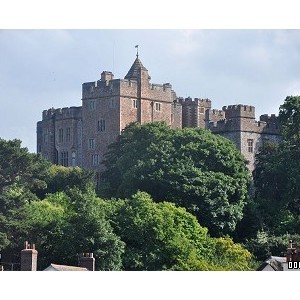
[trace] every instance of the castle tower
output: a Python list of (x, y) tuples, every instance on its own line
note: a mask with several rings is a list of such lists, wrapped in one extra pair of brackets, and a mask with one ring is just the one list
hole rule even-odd
[[(141, 124), (143, 120), (142, 113), (143, 109), (142, 108), (142, 98), (143, 94), (149, 85), (151, 78), (148, 73), (148, 70), (144, 67), (142, 63), (139, 59), (137, 53), (137, 56), (133, 64), (125, 77), (125, 79), (132, 81), (130, 80), (132, 80), (136, 81), (137, 85), (136, 98), (137, 118), (137, 122)], [(151, 110), (153, 110), (153, 107), (151, 107)]]
[(65, 107), (63, 108), (55, 109), (53, 108), (43, 111), (42, 120), (37, 123), (37, 152), (41, 154), (46, 159), (55, 164), (66, 166), (82, 166), (82, 107)]
[(179, 98), (179, 100), (182, 105), (182, 127), (195, 127), (206, 128), (210, 120), (211, 102), (211, 100), (207, 99), (191, 98), (190, 97), (183, 99), (184, 98)]
[(174, 124), (174, 127), (180, 127), (179, 120), (181, 120), (181, 103), (175, 103), (176, 95), (170, 83), (158, 84), (154, 84), (150, 83), (151, 78), (148, 71), (139, 58), (137, 53), (136, 58), (123, 79), (115, 79), (111, 71), (102, 71), (100, 80), (93, 82), (89, 82), (83, 83), (82, 88), (82, 164), (84, 168), (91, 169), (97, 172), (97, 177), (101, 182), (101, 172), (104, 171), (104, 167), (101, 163), (107, 150), (109, 145), (115, 141), (117, 137), (126, 126), (133, 122), (138, 122), (141, 124), (158, 121), (164, 121), (169, 125)]

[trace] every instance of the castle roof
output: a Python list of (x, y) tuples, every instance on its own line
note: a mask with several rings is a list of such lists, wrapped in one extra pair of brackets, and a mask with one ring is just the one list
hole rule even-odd
[[(125, 79), (132, 79), (136, 80), (138, 78), (139, 70), (142, 70), (148, 72), (148, 70), (144, 67), (142, 63), (138, 57), (138, 54), (133, 64), (125, 77)], [(149, 80), (151, 79), (150, 75), (149, 77), (148, 76)]]

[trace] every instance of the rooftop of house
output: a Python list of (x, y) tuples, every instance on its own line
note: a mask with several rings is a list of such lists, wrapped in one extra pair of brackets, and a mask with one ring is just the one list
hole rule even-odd
[(87, 268), (72, 266), (66, 265), (50, 264), (50, 266), (43, 270), (46, 271), (88, 271), (88, 269)]
[(283, 271), (284, 269), (283, 264), (287, 262), (287, 261), (286, 257), (271, 256), (263, 262), (259, 267), (257, 270), (257, 271), (261, 271), (265, 269), (269, 266), (275, 271)]

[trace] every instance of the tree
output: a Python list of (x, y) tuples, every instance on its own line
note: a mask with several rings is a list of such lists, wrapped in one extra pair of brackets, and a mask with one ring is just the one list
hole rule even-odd
[(69, 189), (67, 194), (63, 192), (58, 192), (54, 194), (50, 194), (43, 200), (30, 203), (26, 207), (26, 222), (28, 226), (27, 237), (35, 241), (39, 250), (40, 268), (45, 268), (51, 263), (77, 265), (77, 254), (89, 252), (93, 252), (96, 259), (96, 270), (120, 270), (122, 266), (122, 256), (124, 244), (119, 237), (115, 235), (109, 222), (106, 217), (102, 208), (104, 201), (98, 198), (92, 189), (84, 192), (77, 188)]
[(187, 212), (184, 208), (178, 207), (174, 203), (164, 202), (154, 203), (150, 195), (144, 192), (139, 192), (128, 199), (122, 200), (113, 199), (107, 202), (107, 212), (111, 221), (115, 232), (126, 244), (125, 251), (123, 258), (123, 265), (125, 270), (234, 270), (250, 270), (250, 266), (251, 254), (239, 245), (233, 243), (231, 239), (227, 238), (223, 239), (216, 239), (209, 236), (207, 228), (202, 227), (198, 222), (195, 216)]
[(192, 128), (180, 130), (170, 128), (163, 123), (153, 123), (144, 125), (132, 124), (126, 128), (119, 137), (116, 143), (112, 144), (104, 162), (107, 170), (104, 174), (107, 184), (101, 195), (117, 197), (127, 197), (139, 190), (149, 193), (155, 201), (170, 201), (184, 207), (190, 212), (196, 215), (200, 223), (209, 228), (210, 234), (219, 235), (233, 232), (237, 223), (243, 217), (243, 209), (247, 199), (247, 190), (250, 179), (245, 160), (230, 141), (200, 128)]
[(284, 104), (280, 106), (279, 118), (282, 137), (282, 141), (277, 145), (270, 142), (265, 143), (256, 156), (256, 167), (254, 173), (255, 197), (255, 211), (257, 218), (257, 235), (246, 241), (247, 246), (256, 256), (260, 258), (271, 253), (278, 256), (286, 246), (288, 241), (288, 236), (299, 234), (300, 226), (300, 143), (300, 96), (290, 96), (285, 99)]
[(93, 180), (94, 175), (92, 171), (83, 169), (79, 167), (68, 167), (60, 166), (52, 164), (53, 165), (48, 166), (45, 173), (43, 179), (46, 183), (46, 187), (38, 192), (39, 197), (42, 198), (48, 193), (55, 193), (61, 191), (66, 191), (75, 187), (83, 191), (87, 191), (90, 187), (94, 188), (94, 178)]
[(293, 97), (291, 96), (286, 98), (284, 104), (280, 106), (280, 112), (279, 116), (282, 133), (282, 141), (279, 145), (275, 145), (269, 142), (262, 147), (256, 157), (256, 168), (254, 174), (254, 181), (256, 189), (256, 202), (258, 205), (258, 210), (261, 220), (261, 229), (268, 231), (272, 234), (283, 234), (287, 232), (294, 233), (299, 232), (300, 226), (299, 216), (300, 212), (300, 139), (299, 133), (300, 123), (300, 96)]
[(279, 112), (280, 128), (283, 140), (287, 142), (291, 145), (295, 145), (299, 146), (300, 142), (300, 96), (288, 96), (280, 107)]
[(23, 184), (32, 189), (36, 189), (41, 188), (45, 186), (44, 182), (40, 179), (40, 175), (43, 175), (43, 171), (50, 164), (44, 160), (38, 155), (29, 153), (27, 148), (21, 147), (21, 141), (16, 139), (7, 141), (0, 138), (0, 195), (4, 190), (5, 188), (15, 183)]

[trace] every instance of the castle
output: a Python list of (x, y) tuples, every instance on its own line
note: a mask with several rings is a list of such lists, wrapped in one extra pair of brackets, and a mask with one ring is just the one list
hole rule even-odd
[(114, 142), (123, 129), (131, 122), (138, 122), (142, 124), (149, 122), (162, 121), (174, 128), (197, 127), (208, 129), (233, 141), (237, 148), (249, 162), (248, 168), (251, 172), (254, 168), (254, 156), (260, 146), (267, 140), (278, 142), (280, 138), (278, 119), (275, 115), (261, 115), (259, 121), (255, 121), (255, 107), (241, 104), (225, 106), (220, 110), (212, 109), (210, 99), (187, 98), (177, 97), (170, 83), (158, 84), (150, 83), (151, 78), (142, 63), (137, 54), (136, 58), (124, 79), (114, 79), (113, 72), (103, 71), (100, 79), (95, 82), (87, 82), (82, 84), (82, 106), (74, 107), (43, 110), (42, 121), (37, 122), (37, 152), (42, 154), (44, 158), (56, 164), (66, 166), (77, 166), (94, 170), (97, 177), (97, 182), (101, 181), (101, 173), (104, 169), (101, 162), (109, 144)]

